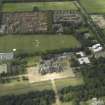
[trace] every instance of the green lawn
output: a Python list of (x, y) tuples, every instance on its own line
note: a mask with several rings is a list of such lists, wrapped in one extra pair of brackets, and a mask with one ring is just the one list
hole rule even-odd
[(66, 78), (64, 79), (56, 80), (55, 82), (58, 90), (63, 88), (66, 87), (71, 86), (75, 86), (83, 84), (84, 82), (82, 78)]
[(101, 30), (104, 32), (102, 33), (105, 33), (105, 29)]
[(15, 95), (20, 94), (34, 91), (38, 91), (39, 89), (39, 91), (47, 89), (52, 89), (52, 86), (50, 81), (41, 82), (30, 84), (29, 84), (27, 80), (27, 82), (23, 81), (24, 82), (17, 82), (19, 83), (15, 82), (17, 83), (13, 82), (9, 84), (1, 85), (0, 83), (0, 96), (11, 94), (17, 94)]
[(105, 13), (105, 0), (80, 0), (81, 3), (86, 9), (89, 13)]
[(1, 36), (0, 39), (0, 51), (5, 52), (12, 51), (13, 48), (16, 48), (17, 50), (17, 52), (30, 52), (28, 53), (33, 52), (44, 52), (48, 50), (52, 50), (66, 48), (74, 48), (80, 45), (80, 43), (71, 35), (26, 35), (28, 36), (24, 35), (10, 35), (6, 36)]
[(40, 9), (41, 10), (77, 10), (77, 9), (73, 3), (74, 2), (35, 2), (37, 3), (33, 2), (35, 3), (6, 3), (3, 5), (3, 9), (1, 9), (5, 12), (21, 11), (32, 11), (34, 6), (35, 7), (36, 7)]
[(75, 104), (71, 101), (70, 102), (66, 102), (60, 104), (62, 105), (73, 105)]

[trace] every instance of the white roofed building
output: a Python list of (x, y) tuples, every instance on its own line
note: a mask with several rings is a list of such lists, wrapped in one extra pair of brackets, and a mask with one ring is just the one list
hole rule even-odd
[(79, 51), (81, 52), (78, 52), (75, 54), (80, 56), (77, 56), (77, 59), (79, 63), (79, 64), (83, 65), (81, 64), (89, 64), (90, 62), (89, 58), (87, 57), (83, 51)]
[(103, 48), (101, 44), (97, 44), (93, 45), (91, 48), (90, 46), (91, 51), (95, 53), (99, 52), (103, 50)]
[(83, 58), (79, 58), (78, 61), (80, 64), (89, 64), (90, 62), (89, 58), (87, 57), (81, 57)]
[(12, 52), (8, 53), (0, 53), (0, 61), (8, 60), (12, 60), (14, 57), (14, 53)]

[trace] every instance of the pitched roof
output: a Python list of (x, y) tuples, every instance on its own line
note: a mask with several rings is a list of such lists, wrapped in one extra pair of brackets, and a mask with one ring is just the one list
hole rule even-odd
[(12, 52), (8, 53), (0, 53), (0, 60), (12, 60), (14, 56), (14, 53)]

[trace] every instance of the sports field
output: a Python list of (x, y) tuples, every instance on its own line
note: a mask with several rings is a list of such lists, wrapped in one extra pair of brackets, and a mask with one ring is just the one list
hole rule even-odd
[(34, 6), (35, 7), (36, 7), (40, 10), (77, 10), (77, 9), (73, 3), (74, 2), (38, 2), (34, 3), (6, 3), (4, 4), (2, 9), (4, 12), (8, 12), (21, 11), (32, 11)]
[(15, 48), (16, 49), (18, 50), (16, 51), (33, 52), (45, 52), (47, 50), (53, 50), (67, 48), (72, 48), (79, 47), (80, 43), (71, 35), (26, 35), (28, 36), (24, 35), (15, 35), (11, 36), (13, 35), (10, 35), (6, 36), (1, 36), (0, 39), (0, 51), (4, 51), (2, 52), (9, 51), (13, 51), (11, 50)]
[(80, 0), (81, 4), (85, 7), (88, 13), (105, 13), (105, 0)]

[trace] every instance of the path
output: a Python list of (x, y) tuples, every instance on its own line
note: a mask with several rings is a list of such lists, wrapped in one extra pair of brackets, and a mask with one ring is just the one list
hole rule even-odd
[(51, 79), (52, 87), (55, 93), (56, 103), (56, 105), (61, 105), (58, 93), (57, 88), (55, 82), (55, 80), (53, 79)]

